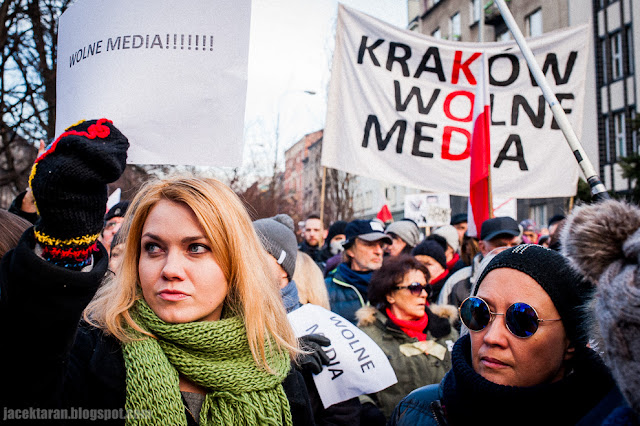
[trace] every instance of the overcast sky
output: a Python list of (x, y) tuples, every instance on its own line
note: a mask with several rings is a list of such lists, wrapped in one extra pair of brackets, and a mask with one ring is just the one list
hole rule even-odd
[[(266, 152), (270, 154), (270, 164), (273, 164), (275, 149), (275, 135), (279, 114), (279, 163), (283, 164), (283, 152), (304, 135), (323, 128), (326, 111), (326, 99), (330, 74), (330, 65), (334, 41), (338, 2), (333, 0), (253, 0), (249, 59), (248, 90), (245, 120), (245, 156), (244, 163), (247, 167), (255, 158), (264, 159)], [(403, 28), (407, 27), (407, 0), (346, 0), (341, 3)], [(315, 95), (304, 94), (304, 90), (315, 91)]]

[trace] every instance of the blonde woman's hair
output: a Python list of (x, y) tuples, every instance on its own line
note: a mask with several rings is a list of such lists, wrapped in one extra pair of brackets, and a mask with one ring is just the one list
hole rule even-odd
[(300, 303), (303, 304), (309, 303), (321, 306), (330, 311), (330, 307), (328, 293), (324, 279), (323, 273), (318, 266), (309, 255), (301, 251), (297, 252), (296, 264), (293, 279), (297, 286)]
[(145, 184), (131, 203), (121, 230), (126, 241), (121, 263), (116, 273), (109, 275), (84, 313), (85, 320), (123, 342), (130, 342), (133, 338), (128, 327), (153, 337), (135, 323), (129, 313), (135, 302), (142, 297), (138, 273), (138, 264), (141, 252), (141, 236), (144, 224), (152, 208), (162, 199), (185, 204), (194, 212), (208, 239), (215, 259), (224, 273), (229, 289), (224, 302), (224, 311), (242, 317), (245, 323), (249, 345), (256, 363), (267, 370), (266, 351), (274, 349), (280, 352), (288, 352), (293, 359), (298, 352), (297, 343), (282, 303), (278, 285), (271, 273), (266, 256), (244, 205), (232, 190), (218, 180), (188, 177), (175, 177), (161, 180), (153, 180)]

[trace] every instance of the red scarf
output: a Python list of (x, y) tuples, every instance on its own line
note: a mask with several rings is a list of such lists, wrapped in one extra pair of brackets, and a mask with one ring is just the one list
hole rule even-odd
[(457, 253), (455, 253), (453, 257), (450, 261), (446, 263), (446, 269), (450, 271), (455, 264), (457, 263), (460, 258), (459, 254)]
[(420, 341), (425, 341), (427, 337), (426, 333), (424, 331), (428, 324), (428, 316), (425, 311), (425, 315), (421, 318), (417, 320), (411, 321), (398, 319), (391, 311), (389, 308), (386, 308), (386, 313), (390, 320), (395, 324), (406, 334), (411, 337), (417, 338)]
[(449, 273), (449, 270), (445, 269), (440, 275), (432, 279), (429, 283), (430, 285), (434, 285), (440, 281), (446, 278)]

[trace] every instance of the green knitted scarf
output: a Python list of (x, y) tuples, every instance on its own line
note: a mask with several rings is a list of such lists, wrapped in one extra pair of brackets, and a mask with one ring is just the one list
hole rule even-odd
[(187, 419), (179, 388), (179, 373), (208, 390), (200, 414), (199, 425), (221, 424), (225, 425), (292, 424), (289, 404), (281, 383), (288, 373), (290, 366), (289, 357), (285, 354), (277, 354), (267, 350), (267, 360), (275, 375), (268, 372), (256, 365), (250, 350), (243, 321), (238, 316), (219, 320), (174, 324), (162, 322), (144, 300), (139, 300), (132, 311), (132, 316), (138, 325), (152, 333), (158, 339), (148, 338), (124, 344), (123, 349), (126, 371), (126, 408), (128, 413), (152, 413), (148, 416), (130, 416), (126, 425), (187, 425)]

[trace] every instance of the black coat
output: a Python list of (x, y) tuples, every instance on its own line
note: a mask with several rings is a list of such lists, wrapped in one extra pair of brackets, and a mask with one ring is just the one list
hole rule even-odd
[[(57, 267), (38, 257), (33, 251), (35, 244), (33, 233), (30, 228), (24, 234), (17, 247), (3, 257), (0, 269), (0, 375), (0, 419), (5, 415), (4, 407), (19, 408), (37, 407), (42, 408), (70, 408), (119, 410), (125, 407), (126, 372), (120, 341), (81, 321), (81, 313), (95, 293), (107, 268), (108, 259), (103, 247), (94, 257), (94, 266), (90, 272), (79, 272)], [(293, 367), (283, 382), (283, 386), (289, 400), (294, 424), (314, 424), (303, 376)], [(124, 424), (124, 419), (116, 419), (110, 424)], [(186, 415), (191, 424), (196, 424), (191, 417)], [(87, 424), (96, 424), (88, 419)], [(73, 424), (82, 424), (74, 420)]]

